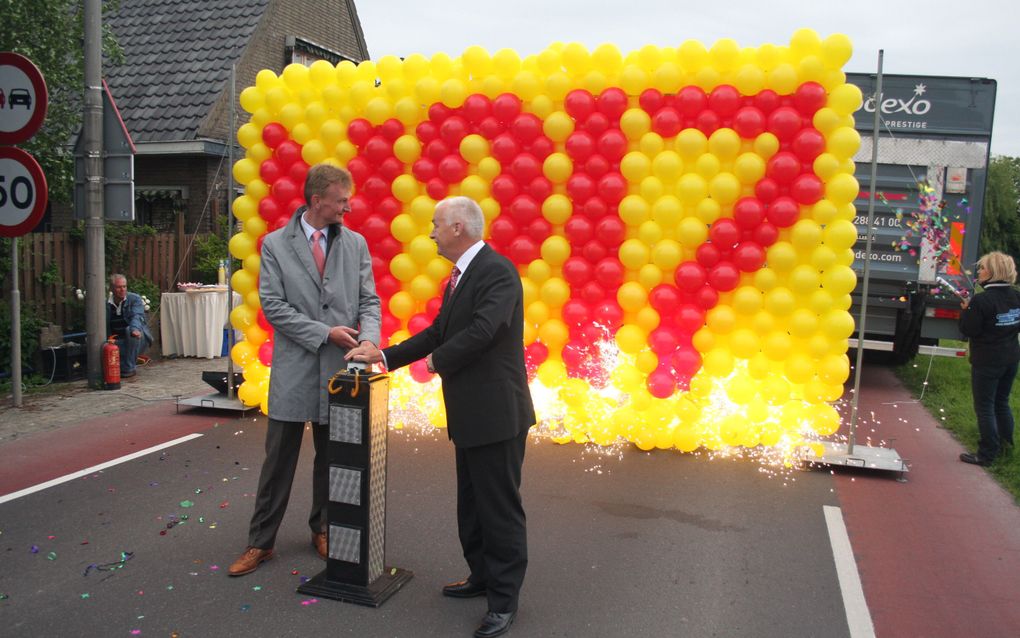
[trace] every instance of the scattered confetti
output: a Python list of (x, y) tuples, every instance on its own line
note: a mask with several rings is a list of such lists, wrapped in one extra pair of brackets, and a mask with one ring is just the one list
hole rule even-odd
[(306, 606), (317, 603), (319, 599), (314, 598), (301, 601), (301, 606)]
[(90, 599), (90, 593), (86, 593), (88, 592), (80, 594), (80, 598), (84, 600), (85, 599)]
[(39, 548), (38, 546), (33, 544), (30, 548), (30, 553), (35, 554), (39, 553)]
[(141, 634), (141, 630), (139, 629), (133, 629), (130, 631), (131, 635), (139, 635)]
[(221, 502), (219, 506), (220, 509), (225, 509), (229, 506), (229, 502), (227, 501), (223, 501), (225, 502)]
[(262, 587), (260, 586), (254, 586), (252, 589), (257, 592), (257, 591), (261, 591)]
[(180, 507), (185, 508), (190, 508), (194, 505), (193, 501), (187, 500), (185, 500), (180, 502)]
[(56, 552), (50, 551), (47, 555), (47, 559), (51, 561), (56, 560), (57, 556)]
[(86, 569), (82, 576), (87, 576), (92, 570), (101, 571), (115, 571), (123, 568), (127, 562), (134, 556), (134, 552), (121, 552), (121, 560), (102, 564), (90, 564)]
[(9, 595), (5, 593), (0, 593), (0, 600), (5, 600), (9, 599)]
[(50, 535), (46, 537), (49, 540), (53, 540), (57, 537), (53, 535)]
[(245, 612), (249, 611), (251, 608), (251, 604), (242, 604), (240, 608), (240, 611)]

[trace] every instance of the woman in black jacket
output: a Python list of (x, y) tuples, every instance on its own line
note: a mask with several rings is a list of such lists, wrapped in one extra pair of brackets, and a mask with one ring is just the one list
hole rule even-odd
[(982, 465), (990, 465), (1002, 451), (1002, 445), (1013, 445), (1014, 421), (1009, 403), (1009, 397), (1020, 360), (1020, 345), (1017, 340), (1020, 329), (1020, 293), (1013, 286), (1017, 275), (1014, 260), (1010, 256), (1000, 252), (992, 252), (980, 258), (977, 265), (977, 282), (984, 290), (962, 304), (963, 310), (959, 323), (960, 331), (970, 339), (970, 355), (973, 402), (980, 436), (977, 453), (961, 453), (960, 460), (967, 463)]

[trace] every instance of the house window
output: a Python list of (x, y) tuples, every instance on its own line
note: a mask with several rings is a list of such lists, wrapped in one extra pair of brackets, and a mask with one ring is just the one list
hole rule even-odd
[(177, 227), (177, 217), (185, 213), (187, 197), (187, 189), (183, 187), (168, 187), (140, 189), (136, 188), (135, 197), (136, 219), (138, 224), (151, 226), (159, 232), (173, 232)]
[(287, 36), (285, 43), (285, 64), (297, 63), (308, 66), (318, 60), (324, 60), (334, 65), (344, 60), (350, 61), (357, 64), (357, 60), (325, 47), (295, 36)]

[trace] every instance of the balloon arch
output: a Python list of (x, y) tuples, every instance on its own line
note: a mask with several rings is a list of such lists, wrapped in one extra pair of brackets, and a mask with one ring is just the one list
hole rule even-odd
[[(470, 46), (461, 56), (385, 56), (376, 61), (288, 65), (280, 75), (264, 69), (239, 100), (252, 119), (236, 133), (247, 153), (232, 169), (245, 192), (232, 206), (244, 229), (230, 239), (230, 251), (244, 263), (231, 282), (245, 300), (231, 315), (232, 325), (246, 336), (230, 353), (245, 375), (238, 395), (246, 404), (266, 406), (274, 332), (261, 313), (257, 287), (262, 237), (285, 224), (301, 201), (308, 166), (324, 161), (348, 168), (357, 186), (345, 224), (367, 238), (383, 312), (383, 342), (396, 343), (428, 325), (439, 310), (440, 293), (451, 268), (428, 237), (435, 201), (460, 194), (479, 201), (487, 220), (486, 241), (518, 265), (524, 290), (526, 359), (541, 418), (560, 439), (608, 444), (627, 438), (643, 448), (795, 447), (836, 432), (841, 421), (835, 407), (851, 368), (846, 353), (855, 324), (849, 312), (853, 288), (854, 202), (859, 190), (852, 158), (861, 143), (852, 118), (863, 98), (841, 70), (852, 54), (849, 38), (801, 29), (786, 44), (743, 47), (725, 38), (708, 47), (690, 39), (675, 47), (649, 46), (624, 54), (614, 45), (555, 44), (534, 56)], [(418, 396), (433, 375), (414, 364), (402, 388)], [(441, 408), (429, 416), (442, 425)]]

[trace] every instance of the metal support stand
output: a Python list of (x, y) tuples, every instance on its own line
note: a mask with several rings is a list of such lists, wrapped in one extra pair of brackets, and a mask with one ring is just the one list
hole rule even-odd
[[(856, 430), (863, 348), (858, 343), (855, 372), (854, 390), (847, 443), (843, 447), (831, 442), (823, 442), (826, 451), (820, 455), (807, 455), (801, 461), (812, 464), (839, 465), (874, 470), (900, 472), (900, 478), (908, 470), (906, 464), (895, 450), (885, 448), (856, 445)], [(865, 327), (870, 275), (871, 249), (873, 234), (875, 197), (880, 119), (880, 109), (876, 108), (874, 116), (872, 146), (871, 177), (870, 192), (862, 290), (861, 314), (858, 323), (858, 333), (862, 338), (866, 334)], [(885, 51), (879, 50), (875, 102), (880, 105), (882, 101), (883, 56)]]
[(238, 411), (242, 413), (256, 408), (252, 406), (247, 406), (239, 400), (233, 390), (243, 382), (243, 375), (239, 372), (224, 373), (217, 371), (202, 371), (202, 380), (219, 392), (211, 394), (201, 395), (185, 399), (177, 398), (177, 411), (182, 405), (187, 406), (215, 409)]
[(329, 448), (328, 558), (325, 570), (297, 588), (298, 593), (344, 601), (374, 607), (378, 607), (410, 580), (414, 574), (406, 570), (385, 566), (386, 464), (387, 454), (388, 374), (361, 374), (360, 370), (339, 372), (329, 382)]

